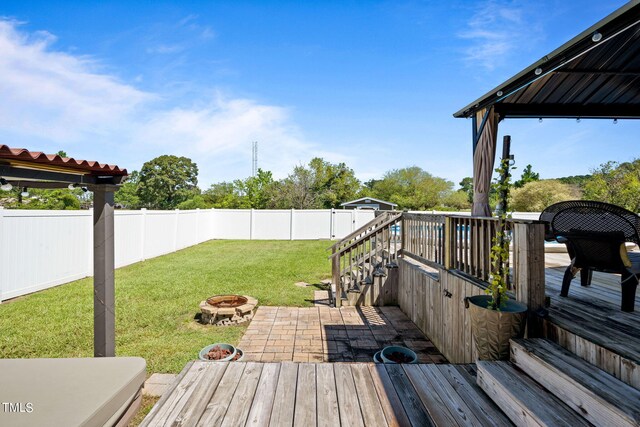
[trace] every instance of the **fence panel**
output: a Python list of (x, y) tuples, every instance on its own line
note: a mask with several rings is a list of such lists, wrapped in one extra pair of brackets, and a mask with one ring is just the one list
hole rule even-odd
[(177, 211), (177, 215), (176, 250), (182, 249), (199, 243), (198, 236), (199, 232), (198, 227), (198, 220), (199, 210), (189, 210), (187, 211)]
[[(141, 261), (145, 258), (144, 217), (145, 211), (116, 211), (114, 218), (114, 226), (115, 266), (120, 267), (132, 264)], [(88, 218), (89, 226), (91, 226), (92, 218)]]
[[(3, 210), (0, 226), (0, 300), (11, 298), (82, 278), (92, 274), (91, 213), (87, 211), (65, 212)], [(64, 246), (58, 243), (64, 241)]]
[(292, 210), (252, 210), (253, 220), (253, 226), (252, 239), (261, 240), (287, 240), (291, 239), (291, 228), (292, 224), (291, 220)]
[(331, 210), (295, 210), (293, 220), (293, 240), (327, 239), (331, 238), (332, 217)]
[(214, 223), (215, 230), (213, 239), (251, 239), (251, 210), (215, 210), (214, 212)]
[[(325, 210), (225, 210), (153, 211), (144, 209), (139, 211), (115, 211), (115, 266), (120, 267), (168, 253), (212, 239), (259, 239), (300, 240), (341, 238), (375, 217), (373, 211)], [(0, 301), (93, 275), (93, 211), (53, 211), (9, 210), (0, 208)]]

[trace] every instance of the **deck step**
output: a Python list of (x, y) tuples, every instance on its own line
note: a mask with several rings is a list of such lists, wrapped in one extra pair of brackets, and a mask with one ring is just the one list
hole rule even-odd
[(477, 383), (484, 391), (516, 425), (537, 426), (589, 426), (589, 423), (565, 405), (558, 399), (522, 372), (506, 361), (491, 362), (487, 361), (477, 361)]
[(640, 391), (628, 385), (576, 356), (567, 350), (545, 338), (511, 340), (511, 362), (537, 381), (544, 387), (564, 402), (575, 411), (595, 425), (612, 426), (640, 426)]

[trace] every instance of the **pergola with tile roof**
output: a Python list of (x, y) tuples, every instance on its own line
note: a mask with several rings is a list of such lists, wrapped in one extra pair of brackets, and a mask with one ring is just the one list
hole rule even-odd
[(94, 287), (94, 357), (115, 356), (115, 298), (114, 275), (114, 193), (127, 175), (127, 171), (116, 166), (96, 162), (63, 157), (56, 155), (30, 151), (20, 148), (11, 148), (5, 145), (0, 145), (0, 178), (18, 188), (42, 188), (47, 189), (66, 188), (71, 184), (87, 188), (94, 193), (93, 209)]
[(489, 216), (488, 196), (495, 157), (499, 121), (505, 118), (553, 118), (640, 119), (640, 0), (632, 0), (557, 49), (455, 113), (454, 118), (472, 118), (472, 131), (474, 166), (474, 193), (473, 216)]

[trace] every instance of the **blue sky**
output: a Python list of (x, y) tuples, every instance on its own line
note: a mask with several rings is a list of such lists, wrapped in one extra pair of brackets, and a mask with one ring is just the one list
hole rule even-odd
[[(63, 150), (75, 157), (105, 161), (133, 170), (160, 154), (186, 155), (199, 164), (201, 186), (246, 177), (251, 173), (251, 141), (259, 141), (259, 165), (281, 179), (297, 164), (306, 163), (315, 156), (350, 165), (362, 181), (380, 177), (386, 170), (415, 165), (454, 182), (472, 174), (470, 120), (452, 118), (452, 114), (624, 4), (624, 0), (458, 1), (367, 1), (188, 1), (172, 2), (2, 1), (0, 9), (0, 144), (48, 152)], [(545, 178), (587, 173), (607, 160), (628, 161), (638, 156), (639, 122), (633, 121), (544, 120), (507, 120), (501, 123), (500, 135), (512, 134), (512, 151), (521, 170), (528, 163)]]

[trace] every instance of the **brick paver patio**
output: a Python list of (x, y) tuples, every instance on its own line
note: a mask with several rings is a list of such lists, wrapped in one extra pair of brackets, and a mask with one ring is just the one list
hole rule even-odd
[(370, 362), (377, 351), (388, 345), (400, 345), (413, 349), (418, 355), (420, 363), (445, 363), (446, 360), (424, 334), (406, 316), (398, 307), (351, 307), (333, 308), (322, 306), (306, 308), (261, 306), (257, 310), (238, 346), (245, 352), (244, 361), (345, 362)]

